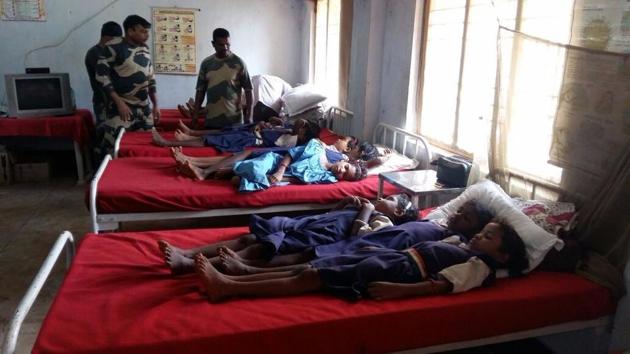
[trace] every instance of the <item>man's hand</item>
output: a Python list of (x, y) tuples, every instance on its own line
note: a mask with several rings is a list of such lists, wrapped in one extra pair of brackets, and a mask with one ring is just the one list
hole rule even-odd
[(154, 105), (152, 110), (153, 116), (154, 126), (158, 124), (160, 120), (161, 116), (161, 113), (158, 107)]
[(132, 113), (130, 109), (127, 104), (123, 101), (118, 101), (120, 102), (116, 103), (117, 109), (120, 117), (122, 121), (130, 121), (132, 116)]

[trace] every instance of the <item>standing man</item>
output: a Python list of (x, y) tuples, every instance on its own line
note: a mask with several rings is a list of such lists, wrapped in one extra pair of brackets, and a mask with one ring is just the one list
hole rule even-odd
[[(101, 36), (99, 42), (88, 50), (84, 60), (93, 93), (92, 102), (97, 127), (104, 122), (106, 118), (106, 114), (105, 109), (107, 98), (97, 81), (95, 76), (97, 63), (102, 50), (107, 42), (117, 37), (122, 37), (122, 29), (118, 23), (111, 21), (102, 25), (101, 32)], [(100, 144), (96, 144), (95, 149), (96, 155), (103, 155), (99, 147)], [(97, 141), (101, 141), (103, 138), (101, 135), (97, 136)]]
[[(204, 100), (204, 95), (207, 96), (206, 115), (203, 126), (207, 129), (219, 128), (238, 123), (249, 123), (252, 106), (252, 84), (244, 61), (239, 57), (230, 51), (230, 34), (226, 29), (218, 28), (213, 31), (212, 44), (215, 50), (215, 54), (205, 58), (201, 64), (197, 82), (194, 108), (192, 113), (193, 125), (197, 125), (197, 113), (201, 110), (201, 106)], [(242, 89), (245, 89), (245, 107), (241, 110)]]
[[(107, 103), (106, 111), (107, 119), (97, 127), (97, 132), (100, 131), (103, 137), (100, 143), (102, 154), (112, 153), (118, 128), (123, 127), (128, 130), (150, 130), (160, 118), (156, 95), (156, 85), (150, 52), (146, 44), (151, 26), (148, 21), (137, 15), (130, 15), (123, 22), (125, 34), (124, 38), (117, 38), (107, 43), (103, 49), (96, 68), (96, 78), (102, 89), (110, 98)], [(153, 103), (152, 109), (149, 100)]]

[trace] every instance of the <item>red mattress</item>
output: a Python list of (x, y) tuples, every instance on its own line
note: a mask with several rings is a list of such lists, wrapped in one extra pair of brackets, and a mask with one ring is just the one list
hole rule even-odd
[[(123, 134), (118, 151), (117, 158), (130, 157), (166, 157), (171, 156), (170, 148), (157, 146), (152, 143), (152, 136), (151, 132), (139, 131), (130, 131)], [(226, 155), (231, 155), (231, 153), (223, 153), (212, 147), (183, 147), (184, 154), (197, 157), (204, 157)], [(174, 131), (159, 132), (166, 140), (174, 140)]]
[(192, 122), (191, 118), (186, 118), (182, 116), (180, 112), (176, 109), (160, 109), (161, 116), (160, 120), (156, 126), (159, 130), (164, 131), (173, 131), (177, 129), (178, 125), (178, 121), (181, 120), (186, 124), (190, 126)]
[[(129, 157), (171, 157), (170, 148), (157, 146), (152, 144), (152, 137), (151, 132), (139, 131), (134, 132), (125, 132), (122, 137), (118, 151), (118, 158)], [(183, 152), (190, 156), (213, 156), (226, 155), (230, 153), (223, 153), (212, 147), (184, 147)], [(333, 144), (340, 136), (327, 129), (325, 127), (320, 133), (319, 138), (327, 144)], [(166, 140), (174, 140), (174, 133), (170, 131), (160, 133)]]
[(195, 276), (172, 277), (164, 265), (156, 245), (156, 239), (165, 239), (176, 245), (187, 247), (235, 236), (247, 232), (246, 228), (217, 229), (88, 235), (82, 241), (77, 255), (43, 323), (32, 353), (93, 353), (214, 353), (380, 353), (481, 338), (571, 321), (595, 319), (614, 312), (614, 305), (608, 290), (571, 273), (536, 272), (520, 279), (501, 279), (493, 286), (463, 293), (378, 302), (369, 300), (352, 303), (323, 294), (312, 294), (295, 297), (233, 300), (218, 304), (209, 303), (198, 290)]
[[(151, 157), (117, 159), (110, 161), (98, 185), (97, 202), (98, 213), (128, 213), (174, 211), (198, 211), (221, 208), (258, 207), (289, 204), (310, 203), (328, 204), (337, 202), (347, 195), (356, 195), (374, 199), (378, 191), (378, 176), (369, 176), (363, 180), (354, 182), (342, 181), (331, 184), (292, 184), (255, 192), (241, 193), (227, 180), (209, 180), (199, 181), (180, 175), (176, 170), (173, 158)], [(397, 189), (389, 184), (385, 184), (383, 192), (387, 195), (396, 193)]]

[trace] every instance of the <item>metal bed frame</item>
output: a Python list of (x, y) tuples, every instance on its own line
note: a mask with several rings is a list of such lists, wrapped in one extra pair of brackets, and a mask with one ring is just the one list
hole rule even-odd
[[(68, 269), (75, 255), (75, 249), (74, 238), (70, 232), (64, 231), (57, 239), (32, 282), (25, 295), (20, 302), (9, 324), (0, 354), (14, 354), (19, 334), (23, 321), (28, 313), (64, 249), (66, 250), (66, 270)], [(509, 333), (501, 335), (472, 340), (451, 343), (397, 352), (399, 354), (405, 354), (430, 353), (498, 343), (522, 339), (569, 332), (593, 328), (596, 334), (601, 334), (609, 329), (612, 322), (613, 315), (585, 321), (572, 321), (528, 330)], [(622, 312), (615, 315), (622, 316)]]
[[(170, 220), (194, 218), (203, 218), (234, 215), (246, 215), (256, 213), (272, 213), (292, 211), (305, 211), (331, 209), (335, 204), (302, 203), (298, 204), (274, 205), (264, 207), (211, 209), (202, 211), (186, 211), (131, 213), (98, 213), (97, 209), (98, 187), (101, 178), (112, 156), (106, 156), (96, 173), (91, 183), (89, 203), (93, 232), (108, 231), (118, 229), (121, 222), (160, 220)], [(431, 150), (426, 140), (419, 135), (407, 132), (402, 129), (380, 122), (375, 129), (372, 139), (373, 143), (383, 145), (395, 149), (408, 157), (417, 159), (420, 163), (418, 169), (428, 168), (431, 157)], [(320, 125), (335, 129), (337, 133), (348, 135), (353, 112), (337, 107), (332, 107)], [(122, 133), (118, 135), (122, 137)]]

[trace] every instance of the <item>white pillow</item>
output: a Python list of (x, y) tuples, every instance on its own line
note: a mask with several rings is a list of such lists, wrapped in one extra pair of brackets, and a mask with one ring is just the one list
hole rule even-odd
[(461, 195), (444, 205), (439, 207), (430, 213), (427, 218), (432, 219), (445, 218), (453, 214), (468, 200), (475, 200), (490, 211), (495, 216), (504, 220), (515, 229), (525, 244), (529, 263), (528, 271), (532, 270), (541, 263), (547, 252), (554, 246), (558, 251), (564, 246), (564, 242), (555, 235), (548, 232), (537, 225), (528, 217), (513, 205), (511, 198), (496, 184), (488, 180), (484, 180), (467, 188)]
[(287, 113), (289, 117), (299, 114), (307, 110), (315, 107), (320, 103), (326, 100), (327, 97), (316, 90), (314, 86), (307, 84), (292, 88), (286, 93), (281, 98), (284, 104)]
[[(377, 165), (368, 169), (368, 175), (377, 175), (381, 173), (393, 171), (397, 171), (411, 169), (416, 168), (419, 163), (416, 159), (412, 159), (392, 149), (391, 155), (383, 164)], [(381, 155), (383, 155), (385, 147), (379, 145), (375, 145)]]

